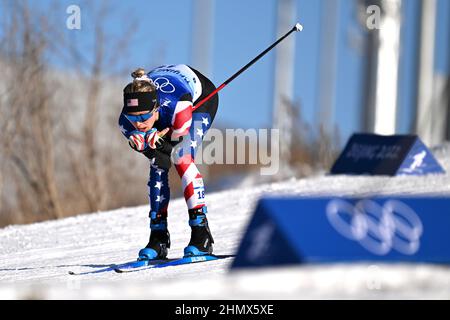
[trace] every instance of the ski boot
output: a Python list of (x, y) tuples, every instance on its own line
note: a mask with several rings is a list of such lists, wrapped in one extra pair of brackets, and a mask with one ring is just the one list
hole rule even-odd
[(151, 220), (150, 226), (151, 232), (149, 242), (146, 247), (140, 250), (138, 259), (139, 261), (146, 260), (164, 259), (167, 257), (168, 251), (170, 247), (170, 236), (169, 232), (167, 228), (167, 214), (163, 215), (163, 214), (154, 212), (150, 212), (150, 216)]
[(213, 250), (213, 245), (214, 241), (209, 228), (208, 223), (206, 216), (207, 211), (206, 206), (196, 209), (189, 209), (189, 224), (191, 228), (191, 237), (190, 241), (188, 245), (184, 250), (184, 257), (207, 255), (212, 254)]

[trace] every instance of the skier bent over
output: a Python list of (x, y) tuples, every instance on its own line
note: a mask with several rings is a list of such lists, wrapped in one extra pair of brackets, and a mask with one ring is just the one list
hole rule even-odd
[(171, 155), (177, 172), (181, 179), (184, 196), (188, 209), (191, 232), (190, 242), (184, 250), (184, 257), (211, 254), (214, 241), (208, 225), (203, 179), (194, 162), (196, 151), (201, 144), (204, 136), (211, 126), (218, 108), (218, 98), (217, 94), (192, 112), (193, 105), (207, 96), (216, 89), (213, 83), (198, 71), (186, 65), (163, 65), (147, 73), (141, 67), (132, 73), (133, 81), (124, 88), (124, 105), (119, 120), (120, 129), (129, 142), (130, 146), (150, 159), (150, 173), (148, 185), (150, 208), (150, 238), (147, 246), (139, 251), (139, 260), (166, 259), (170, 245), (170, 237), (167, 220), (170, 195), (168, 172), (172, 164)]

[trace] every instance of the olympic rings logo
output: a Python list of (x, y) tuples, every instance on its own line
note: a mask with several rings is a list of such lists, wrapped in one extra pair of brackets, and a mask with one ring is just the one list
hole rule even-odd
[(343, 236), (351, 240), (356, 241), (367, 250), (377, 255), (386, 255), (393, 249), (405, 255), (412, 255), (417, 252), (420, 246), (420, 240), (423, 230), (423, 225), (418, 215), (408, 206), (402, 202), (397, 200), (387, 200), (382, 207), (374, 201), (366, 199), (359, 201), (354, 205), (347, 201), (339, 199), (335, 199), (328, 203), (326, 210), (328, 220), (335, 230)]
[(171, 93), (175, 92), (175, 86), (172, 84), (170, 82), (167, 78), (163, 77), (159, 77), (152, 81), (155, 85), (157, 90), (159, 90), (164, 93)]

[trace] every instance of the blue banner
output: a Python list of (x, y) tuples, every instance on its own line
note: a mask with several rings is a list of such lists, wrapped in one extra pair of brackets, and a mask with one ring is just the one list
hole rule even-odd
[(443, 173), (445, 172), (429, 150), (417, 136), (413, 135), (396, 135), (386, 136), (371, 134), (353, 134), (343, 151), (331, 169), (330, 174), (355, 174), (378, 175), (421, 175), (431, 173)]
[(450, 198), (414, 197), (379, 198), (328, 198), (268, 198), (260, 200), (242, 241), (232, 268), (285, 265), (303, 263), (329, 263), (362, 261), (432, 263), (450, 263)]

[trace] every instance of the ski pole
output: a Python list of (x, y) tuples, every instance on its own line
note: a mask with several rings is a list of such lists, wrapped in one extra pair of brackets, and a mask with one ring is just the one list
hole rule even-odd
[(193, 106), (192, 111), (193, 111), (209, 100), (211, 98), (237, 77), (272, 49), (279, 43), (287, 37), (294, 31), (303, 31), (303, 26), (298, 22), (292, 29), (274, 43), (269, 47), (262, 52), (228, 79), (206, 97), (198, 102)]

